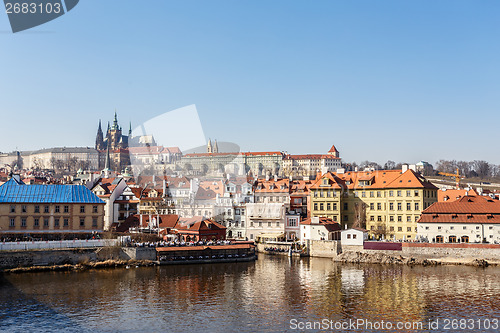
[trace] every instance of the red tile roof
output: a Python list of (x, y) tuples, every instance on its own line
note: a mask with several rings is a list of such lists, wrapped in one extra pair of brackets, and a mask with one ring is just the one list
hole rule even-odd
[(331, 153), (338, 153), (338, 151), (334, 145), (332, 145), (332, 146), (328, 152)]
[[(378, 170), (376, 171), (370, 171), (348, 172), (344, 174), (328, 172), (318, 179), (310, 188), (311, 189), (331, 188), (336, 189), (344, 188), (345, 189), (366, 189), (409, 188), (424, 188), (437, 190), (437, 187), (412, 170), (408, 170), (403, 173), (399, 170)], [(361, 185), (359, 181), (365, 181), (371, 179), (371, 183), (367, 185)], [(323, 180), (324, 178), (328, 179), (328, 185), (323, 185)]]
[(448, 189), (444, 191), (439, 189), (438, 193), (438, 202), (451, 201), (455, 201), (464, 196), (468, 193), (468, 195), (474, 196), (478, 195), (476, 191), (472, 189), (471, 190), (459, 189), (460, 190), (454, 189)]

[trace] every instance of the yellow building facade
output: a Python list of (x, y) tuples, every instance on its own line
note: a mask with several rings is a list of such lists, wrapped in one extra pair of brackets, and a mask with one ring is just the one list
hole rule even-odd
[(412, 170), (378, 170), (376, 171), (361, 172), (333, 173), (329, 172), (321, 176), (310, 189), (311, 216), (321, 216), (330, 218), (341, 223), (343, 227), (359, 226), (368, 229), (371, 235), (377, 238), (415, 239), (417, 231), (417, 223), (422, 211), (433, 203), (437, 201), (437, 187)]

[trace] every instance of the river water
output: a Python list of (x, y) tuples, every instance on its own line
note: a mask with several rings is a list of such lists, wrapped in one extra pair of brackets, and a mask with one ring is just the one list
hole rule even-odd
[(74, 272), (49, 272), (0, 275), (0, 331), (24, 332), (28, 331), (103, 332), (261, 332), (335, 331), (372, 332), (378, 331), (447, 332), (466, 331), (470, 332), (499, 331), (500, 307), (500, 267), (481, 268), (460, 266), (419, 267), (339, 264), (323, 258), (294, 258), (260, 255), (256, 262), (226, 264), (120, 268)]

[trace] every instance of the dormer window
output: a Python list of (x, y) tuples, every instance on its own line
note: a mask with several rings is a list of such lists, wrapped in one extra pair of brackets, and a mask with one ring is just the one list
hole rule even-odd
[(323, 185), (328, 185), (328, 179), (326, 178), (324, 179), (323, 180)]

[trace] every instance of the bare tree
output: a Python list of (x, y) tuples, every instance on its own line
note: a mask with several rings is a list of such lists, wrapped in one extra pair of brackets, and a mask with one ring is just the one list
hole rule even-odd
[(472, 162), (474, 167), (474, 170), (481, 179), (486, 178), (490, 176), (490, 167), (489, 163), (483, 160), (476, 160)]
[(372, 234), (374, 235), (376, 239), (386, 238), (387, 236), (387, 229), (386, 225), (382, 223), (378, 223), (376, 226), (375, 230), (372, 230)]
[(366, 228), (366, 207), (367, 205), (363, 202), (356, 202), (354, 205), (354, 209), (355, 213), (353, 227)]
[(390, 160), (388, 160), (384, 165), (383, 169), (386, 170), (392, 170), (396, 169), (396, 163), (394, 161)]

